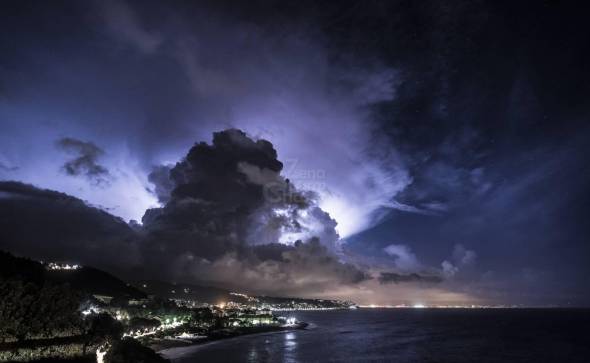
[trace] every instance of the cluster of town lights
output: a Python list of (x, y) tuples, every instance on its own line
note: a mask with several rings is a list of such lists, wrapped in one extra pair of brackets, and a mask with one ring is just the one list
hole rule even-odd
[(52, 262), (47, 265), (47, 269), (50, 270), (76, 270), (82, 267), (81, 265), (75, 264), (69, 265), (71, 264), (64, 264), (54, 263)]

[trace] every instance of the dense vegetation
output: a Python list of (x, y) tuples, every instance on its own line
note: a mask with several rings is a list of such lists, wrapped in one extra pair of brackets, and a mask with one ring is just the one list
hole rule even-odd
[(90, 267), (85, 266), (76, 270), (56, 270), (46, 271), (45, 276), (46, 280), (56, 284), (67, 284), (73, 289), (94, 294), (105, 295), (117, 297), (134, 298), (138, 299), (147, 298), (146, 294), (130, 286), (114, 276), (106, 272)]
[[(94, 361), (97, 348), (103, 346), (113, 346), (104, 362), (165, 362), (156, 353), (132, 339), (121, 339), (126, 329), (152, 329), (160, 325), (160, 321), (149, 317), (133, 317), (126, 327), (107, 313), (93, 314), (84, 319), (80, 311), (92, 300), (91, 293), (105, 294), (119, 297), (123, 300), (130, 298), (144, 298), (145, 295), (105, 272), (90, 268), (83, 268), (71, 271), (48, 271), (41, 263), (13, 256), (4, 252), (0, 252), (0, 361), (19, 361), (28, 362), (36, 360), (42, 362), (60, 361), (79, 362)], [(155, 310), (161, 309), (166, 311), (166, 303), (156, 304)], [(51, 357), (51, 359), (38, 360), (39, 357)]]
[(168, 360), (164, 359), (152, 350), (142, 345), (137, 340), (130, 338), (125, 338), (116, 342), (115, 342), (112, 348), (105, 356), (105, 361), (111, 363), (127, 363), (131, 362), (138, 363), (161, 363), (168, 362)]
[(81, 295), (63, 284), (54, 284), (47, 281), (45, 277), (45, 269), (41, 264), (30, 260), (15, 257), (0, 251), (0, 343), (18, 342), (35, 339), (46, 339), (81, 335), (84, 331), (83, 322), (78, 310), (80, 305)]
[(78, 310), (80, 303), (80, 296), (64, 285), (45, 284), (40, 286), (34, 283), (16, 279), (0, 280), (0, 339), (0, 343), (36, 339), (46, 339), (59, 337), (74, 336), (83, 334), (84, 330), (83, 322)]

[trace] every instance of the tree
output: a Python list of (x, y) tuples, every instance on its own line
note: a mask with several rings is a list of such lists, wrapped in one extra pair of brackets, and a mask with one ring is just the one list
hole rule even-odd
[(152, 350), (144, 346), (133, 338), (127, 337), (114, 343), (111, 348), (106, 354), (104, 359), (105, 363), (127, 363), (131, 362), (138, 363), (169, 363), (169, 360), (164, 359)]
[(201, 308), (197, 309), (193, 309), (190, 321), (192, 325), (199, 327), (205, 327), (207, 328), (216, 325), (217, 321), (215, 314), (208, 308)]
[(32, 283), (14, 279), (0, 281), (0, 340), (5, 341), (20, 341), (30, 339), (38, 339), (81, 335), (83, 328), (83, 321), (78, 310), (80, 297), (66, 286), (46, 284), (42, 286)]
[(160, 326), (161, 324), (159, 320), (155, 319), (145, 318), (139, 317), (135, 317), (129, 320), (129, 329), (133, 331), (142, 330), (149, 330), (154, 329)]
[(121, 339), (124, 331), (123, 325), (106, 313), (102, 313), (100, 314), (91, 316), (87, 322), (86, 341), (84, 351), (86, 351), (87, 347), (92, 345), (93, 346), (97, 345), (110, 344)]

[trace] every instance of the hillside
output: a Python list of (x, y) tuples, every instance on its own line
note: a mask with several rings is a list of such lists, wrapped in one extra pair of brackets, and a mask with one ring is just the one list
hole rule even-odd
[(137, 281), (132, 284), (140, 290), (150, 295), (156, 295), (164, 298), (173, 299), (180, 299), (193, 300), (213, 304), (217, 304), (221, 302), (232, 300), (239, 300), (239, 297), (230, 295), (230, 291), (223, 289), (214, 287), (189, 284), (175, 283), (170, 283), (161, 281), (145, 280)]
[(84, 267), (74, 270), (47, 270), (42, 263), (28, 259), (14, 256), (6, 252), (0, 251), (0, 276), (3, 280), (14, 279), (41, 285), (47, 283), (55, 285), (67, 284), (74, 290), (85, 293), (95, 295), (106, 295), (116, 297), (143, 298), (147, 296), (144, 293), (136, 289), (114, 276), (104, 271), (90, 267)]
[(95, 295), (104, 295), (116, 297), (143, 298), (147, 298), (146, 294), (131, 286), (114, 276), (104, 271), (90, 267), (81, 267), (80, 269), (74, 270), (49, 270), (45, 272), (46, 280), (57, 284), (67, 283), (74, 289)]

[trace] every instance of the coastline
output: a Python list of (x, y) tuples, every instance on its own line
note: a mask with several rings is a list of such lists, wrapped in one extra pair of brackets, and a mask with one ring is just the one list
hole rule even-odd
[(291, 326), (275, 326), (253, 327), (246, 327), (231, 329), (222, 329), (214, 331), (206, 337), (193, 339), (163, 339), (159, 341), (150, 343), (149, 347), (160, 355), (168, 359), (174, 359), (170, 357), (178, 356), (181, 352), (187, 348), (191, 348), (209, 343), (245, 336), (252, 335), (278, 332), (305, 329), (309, 323), (301, 322)]

